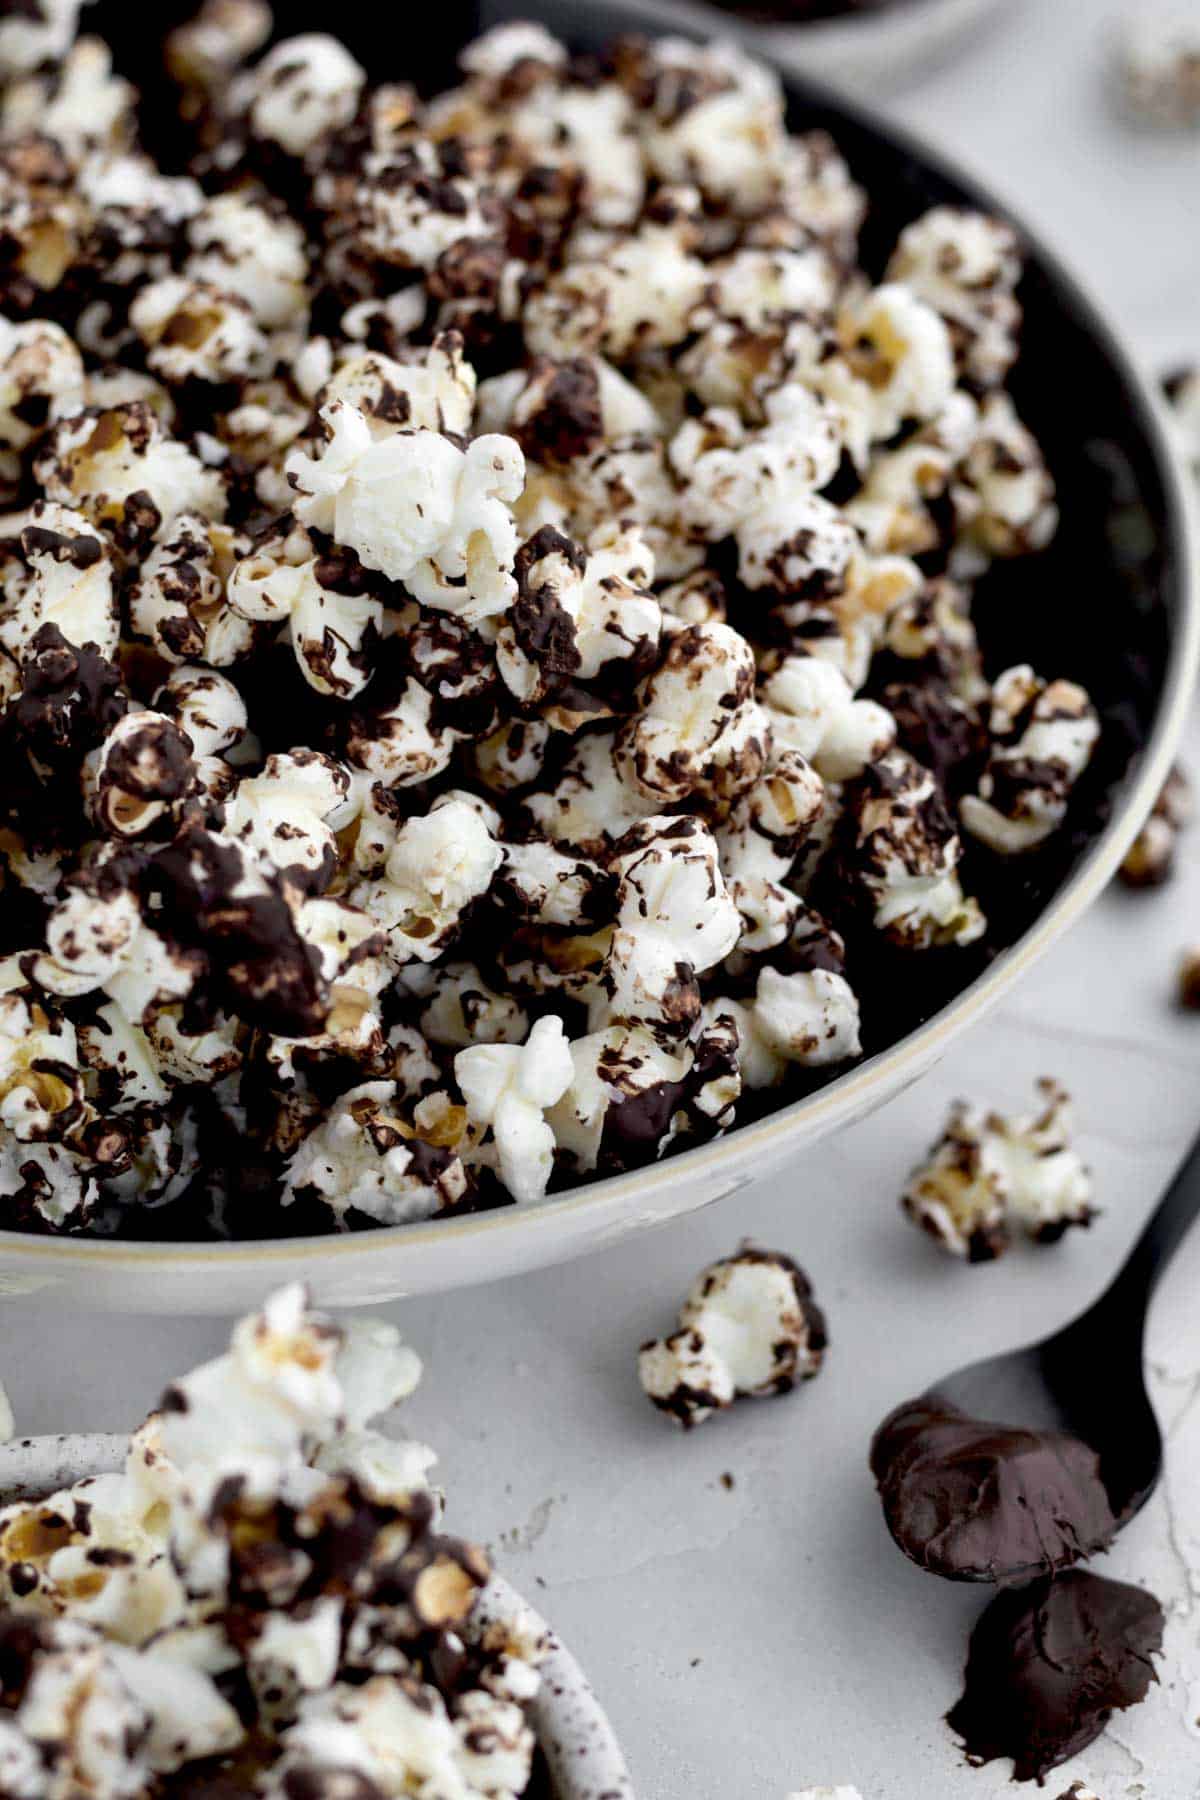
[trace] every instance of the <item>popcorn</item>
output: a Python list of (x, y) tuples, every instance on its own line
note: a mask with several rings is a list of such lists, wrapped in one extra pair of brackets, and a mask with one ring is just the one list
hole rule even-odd
[(1023, 854), (1038, 846), (1056, 831), (1064, 821), (1073, 787), (1086, 768), (1100, 734), (1099, 720), (1085, 690), (1069, 681), (1043, 682), (1028, 665), (1018, 665), (1002, 674), (994, 684), (989, 725), (993, 747), (977, 793), (965, 796), (960, 807), (964, 828), (1000, 855)]
[(31, 508), (19, 531), (20, 560), (3, 573), (4, 610), (0, 620), (0, 645), (17, 663), (33, 646), (40, 631), (49, 626), (73, 643), (94, 646), (101, 655), (111, 657), (117, 649), (120, 631), (113, 564), (105, 541), (82, 514), (51, 502), (39, 501)]
[[(1005, 946), (1007, 910), (988, 933), (984, 908), (1003, 873), (978, 844), (1023, 855), (1031, 892), (1057, 879), (1052, 845), (1100, 729), (1081, 688), (985, 666), (974, 624), (975, 584), (997, 558), (1038, 554), (1058, 524), (1053, 475), (1006, 388), (1020, 333), (1020, 245), (1002, 220), (944, 205), (905, 226), (877, 286), (857, 250), (868, 199), (827, 135), (789, 136), (780, 82), (732, 45), (627, 41), (580, 60), (538, 25), (503, 24), (464, 51), (459, 86), (433, 99), (361, 67), (333, 37), (310, 32), (273, 44), (264, 0), (207, 0), (164, 44), (178, 112), (169, 174), (138, 139), (137, 96), (98, 39), (76, 38), (74, 0), (44, 0), (0, 29), (0, 501), (0, 734), (7, 752), (0, 849), (15, 933), (0, 987), (17, 1038), (46, 1048), (0, 1095), (0, 1214), (21, 1229), (153, 1236), (144, 1208), (170, 1204), (172, 1233), (234, 1236), (277, 1229), (350, 1229), (474, 1210), (649, 1161), (735, 1124), (743, 1091), (803, 1091), (861, 1054), (860, 1026), (890, 955)], [(306, 1695), (336, 1686), (337, 1598), (245, 1640), (245, 1681), (282, 1732)], [(1173, 817), (1158, 816), (1137, 854), (1146, 879), (1163, 869)], [(925, 979), (915, 970), (889, 1029), (903, 1031)]]
[(678, 1328), (670, 1337), (645, 1343), (639, 1353), (639, 1379), (651, 1402), (687, 1429), (703, 1423), (715, 1412), (744, 1397), (781, 1394), (820, 1372), (827, 1342), (825, 1322), (805, 1274), (789, 1256), (747, 1245), (701, 1272), (680, 1309)]
[(187, 236), (192, 247), (185, 266), (188, 277), (201, 286), (237, 296), (246, 303), (260, 327), (269, 330), (296, 324), (306, 318), (308, 263), (303, 229), (297, 222), (277, 212), (255, 195), (236, 192), (212, 196), (188, 223)]
[(940, 797), (935, 779), (904, 751), (891, 749), (866, 771), (849, 801), (850, 847), (847, 852), (847, 874), (859, 883), (871, 907), (876, 928), (902, 947), (919, 948), (945, 944), (969, 945), (981, 936), (987, 925), (978, 903), (964, 894), (957, 872), (962, 846)]
[(295, 452), (286, 467), (302, 497), (295, 508), (300, 522), (327, 531), (356, 551), (365, 565), (407, 585), (419, 601), (477, 621), (504, 610), (516, 594), (511, 564), (517, 548), (516, 531), (508, 507), (520, 494), (524, 479), (524, 459), (513, 441), (499, 436), (476, 438), (465, 452), (440, 434), (426, 430), (404, 431), (375, 441), (363, 412), (336, 399), (321, 411), (330, 439), (319, 460)]
[(612, 867), (617, 877), (616, 924), (605, 965), (602, 988), (591, 1009), (593, 1031), (613, 1021), (644, 1025), (665, 1045), (687, 1037), (700, 1014), (698, 977), (723, 959), (736, 945), (741, 929), (740, 918), (722, 878), (717, 847), (709, 832), (693, 817), (654, 816), (632, 827), (616, 844)]
[(1122, 99), (1131, 116), (1142, 123), (1167, 128), (1193, 127), (1200, 118), (1200, 78), (1197, 73), (1200, 51), (1195, 19), (1190, 9), (1176, 5), (1160, 5), (1128, 12), (1121, 22), (1116, 44), (1116, 69)]
[(771, 742), (767, 714), (752, 700), (756, 670), (750, 646), (730, 627), (718, 622), (684, 629), (671, 637), (663, 660), (641, 690), (641, 708), (618, 732), (614, 753), (621, 777), (649, 800), (667, 805), (691, 796), (731, 796), (758, 780)]
[(129, 614), (132, 631), (149, 640), (168, 662), (181, 663), (200, 659), (216, 667), (227, 667), (250, 654), (262, 633), (231, 606), (225, 587), (241, 540), (226, 525), (216, 524), (197, 513), (185, 512), (173, 519), (170, 528), (142, 559), (139, 575), (130, 592)]
[(123, 552), (146, 546), (182, 514), (193, 512), (208, 520), (220, 520), (225, 512), (225, 490), (221, 477), (184, 444), (170, 437), (147, 401), (132, 401), (101, 410), (89, 408), (63, 421), (47, 434), (34, 469), (49, 499), (78, 510), (94, 525), (103, 529)]
[(426, 815), (409, 818), (398, 830), (381, 879), (360, 883), (351, 890), (351, 897), (387, 930), (387, 954), (397, 967), (411, 960), (431, 962), (453, 941), (466, 908), (487, 892), (504, 856), (494, 832), (495, 816), (463, 794), (444, 794)]
[(555, 1134), (543, 1115), (562, 1097), (574, 1074), (570, 1051), (560, 1018), (550, 1015), (537, 1020), (524, 1045), (479, 1044), (460, 1051), (454, 1058), (454, 1071), (472, 1123), (492, 1129), (502, 1180), (519, 1204), (543, 1199), (553, 1170)]
[[(820, 968), (784, 974), (769, 966), (761, 969), (748, 1025), (755, 1048), (752, 1071), (742, 1071), (749, 1087), (775, 1085), (782, 1076), (782, 1066), (791, 1062), (817, 1068), (854, 1059), (861, 1054), (858, 1001), (842, 973)], [(764, 1079), (767, 1067), (772, 1073)]]
[(927, 1162), (913, 1172), (902, 1198), (903, 1210), (947, 1251), (974, 1263), (994, 1259), (1008, 1247), (1010, 1223), (1020, 1226), (1035, 1243), (1054, 1243), (1073, 1225), (1087, 1226), (1094, 1216), (1091, 1176), (1070, 1143), (1070, 1101), (1058, 1083), (1045, 1077), (1037, 1083), (1041, 1109), (1033, 1115), (1004, 1116), (960, 1101), (952, 1108), (942, 1138), (934, 1146)]
[(821, 658), (788, 656), (762, 686), (761, 694), (775, 742), (807, 759), (825, 781), (840, 782), (855, 779), (884, 756), (895, 740), (895, 723), (890, 714), (874, 701), (855, 699), (850, 684), (835, 665)]
[(1171, 770), (1150, 814), (1122, 863), (1119, 873), (1126, 886), (1141, 888), (1161, 885), (1172, 877), (1177, 836), (1191, 822), (1193, 807), (1191, 784), (1182, 768), (1175, 764)]
[(392, 1108), (398, 1094), (395, 1082), (367, 1083), (342, 1096), (330, 1114), (304, 1141), (288, 1162), (282, 1200), (285, 1207), (299, 1196), (314, 1195), (330, 1207), (340, 1221), (350, 1208), (380, 1223), (394, 1225), (428, 1217), (460, 1203), (469, 1192), (470, 1180), (459, 1158), (450, 1147), (424, 1138)]
[(136, 838), (158, 826), (165, 817), (176, 816), (194, 781), (191, 741), (180, 727), (154, 710), (130, 710), (113, 726), (101, 746), (86, 758), (84, 770), (85, 797), (97, 826), (107, 834), (120, 839)]
[(888, 266), (888, 279), (902, 284), (936, 310), (949, 328), (960, 370), (982, 389), (1002, 383), (1015, 358), (1022, 311), (1014, 293), (1021, 276), (1021, 257), (1015, 233), (1005, 222), (975, 212), (943, 206), (934, 208), (903, 230)]
[(703, 1026), (692, 1041), (676, 1050), (664, 1049), (644, 1027), (610, 1026), (571, 1043), (573, 1074), (569, 1085), (547, 1116), (560, 1151), (575, 1171), (585, 1174), (597, 1169), (625, 1169), (658, 1158), (680, 1137), (712, 1138), (728, 1127), (741, 1089), (737, 1066), (736, 1034), (727, 1019), (716, 1019)]
[(490, 1569), (482, 1550), (439, 1531), (440, 1500), (427, 1486), (434, 1453), (416, 1441), (384, 1436), (371, 1421), (412, 1394), (421, 1363), (384, 1321), (358, 1320), (343, 1329), (309, 1310), (301, 1287), (280, 1290), (234, 1328), (228, 1351), (168, 1387), (157, 1411), (132, 1435), (122, 1469), (0, 1510), (0, 1776), (13, 1800), (87, 1791), (114, 1797), (253, 1775), (256, 1790), (281, 1796), (371, 1782), (373, 1793), (429, 1782), (466, 1800), (514, 1800), (528, 1788), (536, 1745), (530, 1719), (549, 1642), (527, 1611), (476, 1608)]
[(67, 53), (75, 37), (82, 0), (40, 0), (36, 8), (15, 10), (0, 21), (0, 69), (6, 77), (36, 68), (43, 63), (61, 60)]
[(321, 557), (308, 531), (286, 520), (235, 563), (229, 573), (226, 597), (230, 611), (245, 623), (244, 636), (253, 643), (255, 632), (286, 621), (301, 675), (318, 692), (350, 700), (363, 690), (371, 676), (371, 651), (383, 617), (383, 605), (369, 594), (343, 591), (341, 575), (332, 559)]
[(27, 448), (53, 411), (74, 410), (84, 386), (84, 365), (77, 346), (62, 327), (49, 320), (31, 320), (14, 324), (0, 317), (0, 444), (17, 451)]
[(248, 118), (253, 134), (278, 146), (290, 156), (302, 156), (323, 136), (351, 122), (366, 78), (363, 70), (336, 39), (323, 33), (308, 33), (281, 40), (272, 47), (247, 78)]

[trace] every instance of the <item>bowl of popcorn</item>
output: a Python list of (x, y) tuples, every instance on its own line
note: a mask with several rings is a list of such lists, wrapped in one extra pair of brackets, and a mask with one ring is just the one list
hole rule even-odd
[(309, 1309), (302, 1287), (280, 1290), (234, 1328), (228, 1352), (167, 1387), (157, 1411), (130, 1436), (39, 1437), (0, 1446), (0, 1791), (15, 1800), (80, 1793), (224, 1800), (255, 1793), (276, 1800), (372, 1800), (417, 1793), (471, 1800), (633, 1800), (631, 1781), (611, 1728), (573, 1657), (473, 1544), (444, 1532), (442, 1495), (428, 1483), (436, 1453), (411, 1439), (382, 1434), (370, 1422), (411, 1394), (421, 1363), (388, 1322), (365, 1319), (343, 1328)]
[(590, 7), (572, 47), (527, 20), (464, 43), (456, 76), (421, 58), (313, 31), (275, 38), (262, 0), (212, 0), (158, 40), (112, 6), (79, 38), (74, 0), (0, 20), (0, 477), (3, 956), (0, 960), (0, 1276), (7, 1290), (139, 1310), (236, 1310), (292, 1278), (337, 1305), (475, 1282), (568, 1258), (730, 1193), (913, 1081), (1085, 908), (1114, 870), (1165, 779), (1197, 657), (1187, 501), (1147, 388), (1091, 305), (1024, 231), (928, 155), (724, 44), (609, 36), (610, 12)]

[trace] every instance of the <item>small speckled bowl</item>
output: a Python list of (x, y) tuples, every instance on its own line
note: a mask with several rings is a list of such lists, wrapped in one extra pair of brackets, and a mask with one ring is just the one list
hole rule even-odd
[[(635, 1800), (634, 1789), (613, 1729), (575, 1658), (549, 1626), (545, 1627), (552, 1648), (541, 1667), (542, 1687), (531, 1717), (551, 1777), (556, 1800)], [(43, 1496), (86, 1478), (121, 1469), (128, 1440), (117, 1434), (66, 1434), (13, 1440), (0, 1446), (0, 1504)], [(509, 1616), (522, 1606), (542, 1625), (540, 1617), (504, 1579), (494, 1575), (478, 1601), (473, 1622), (477, 1628)]]

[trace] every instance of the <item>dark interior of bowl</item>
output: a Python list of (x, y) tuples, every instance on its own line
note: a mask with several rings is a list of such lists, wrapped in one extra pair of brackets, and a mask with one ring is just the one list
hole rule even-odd
[[(964, 887), (979, 897), (992, 924), (985, 943), (970, 948), (908, 954), (887, 947), (873, 930), (848, 935), (849, 975), (864, 1001), (864, 1048), (869, 1055), (885, 1050), (937, 1012), (1019, 939), (1076, 870), (1115, 807), (1153, 727), (1183, 598), (1182, 530), (1149, 411), (1120, 349), (1071, 282), (1039, 246), (1030, 243), (1022, 297), (1026, 316), (1022, 355), (1009, 385), (1018, 409), (1042, 445), (1057, 484), (1063, 522), (1051, 547), (1041, 555), (995, 565), (976, 590), (976, 622), (989, 674), (1030, 659), (1045, 677), (1068, 676), (1087, 686), (1104, 721), (1101, 746), (1074, 796), (1069, 822), (1042, 851), (1005, 862), (969, 842), (963, 867)], [(378, 7), (352, 1), (333, 11), (314, 0), (288, 0), (276, 13), (286, 31), (333, 30), (364, 63), (372, 79), (408, 79), (432, 93), (454, 81), (455, 51), (479, 29), (504, 17), (539, 18), (577, 49), (593, 49), (637, 23), (636, 6), (587, 0), (484, 0), (482, 5), (446, 0), (422, 15), (420, 32), (396, 30)], [(1003, 213), (988, 196), (819, 88), (788, 86), (792, 128), (829, 130), (872, 203), (862, 241), (862, 266), (879, 276), (902, 226), (937, 203), (965, 204)], [(103, 0), (88, 14), (89, 26), (108, 37), (119, 65), (154, 100), (163, 90), (159, 47), (163, 30), (195, 8), (172, 1), (147, 15), (119, 0)], [(154, 1237), (195, 1235), (193, 1220), (145, 1214), (139, 1229)], [(766, 1111), (824, 1083), (820, 1072), (806, 1072), (791, 1089), (761, 1097)], [(285, 1213), (272, 1223), (255, 1207), (248, 1235), (306, 1229)]]

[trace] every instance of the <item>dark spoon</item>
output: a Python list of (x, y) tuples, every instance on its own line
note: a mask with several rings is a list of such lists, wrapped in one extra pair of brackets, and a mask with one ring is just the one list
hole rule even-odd
[[(1155, 1287), (1200, 1210), (1200, 1139), (1196, 1140), (1120, 1271), (1088, 1311), (1051, 1337), (1020, 1350), (972, 1364), (935, 1383), (924, 1398), (957, 1409), (968, 1418), (1039, 1431), (1063, 1432), (1081, 1440), (1098, 1455), (1100, 1473), (1118, 1529), (1135, 1516), (1157, 1486), (1163, 1463), (1162, 1437), (1145, 1384), (1143, 1347), (1146, 1318)], [(998, 1581), (1028, 1579), (1028, 1570), (996, 1566), (975, 1576), (960, 1573), (959, 1578)]]

